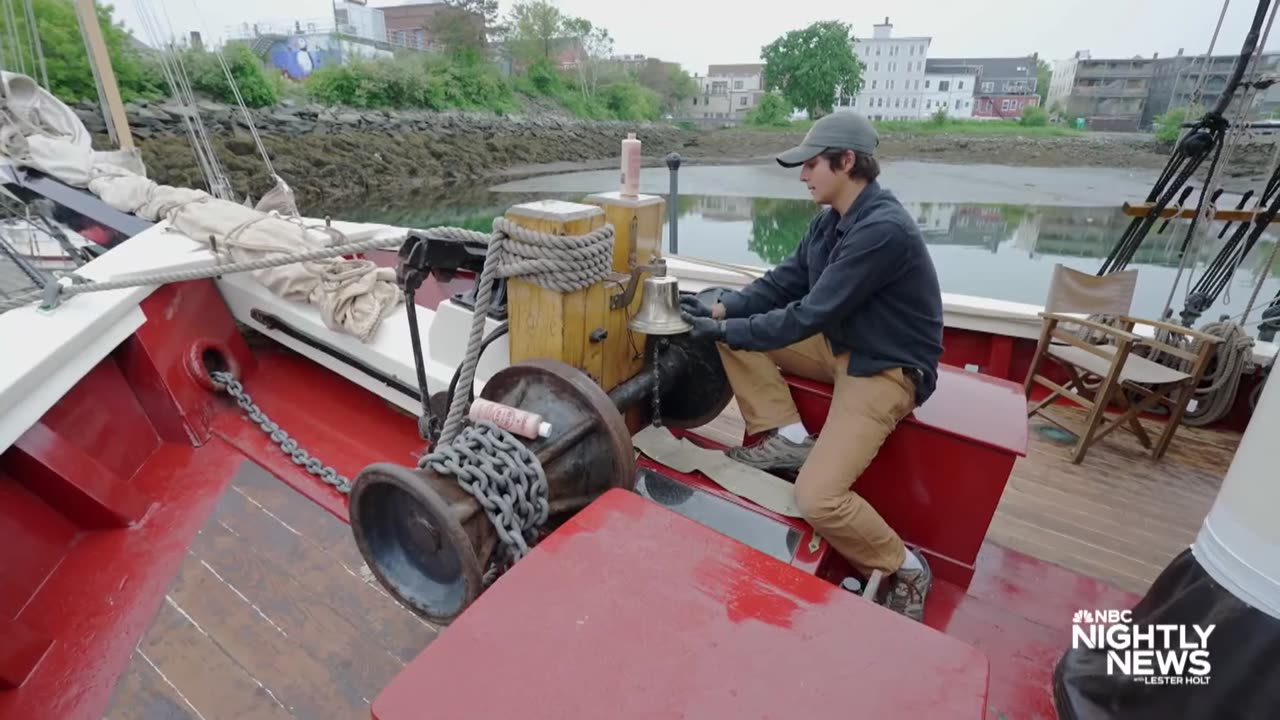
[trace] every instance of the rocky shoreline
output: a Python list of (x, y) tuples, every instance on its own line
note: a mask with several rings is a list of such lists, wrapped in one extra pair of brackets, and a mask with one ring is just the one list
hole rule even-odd
[[(303, 208), (336, 201), (351, 204), (364, 197), (406, 196), (471, 187), (492, 179), (600, 166), (616, 159), (621, 138), (634, 131), (642, 140), (646, 164), (660, 164), (665, 153), (676, 151), (690, 164), (763, 162), (780, 150), (798, 143), (804, 133), (747, 130), (690, 130), (664, 123), (586, 121), (555, 116), (497, 116), (487, 113), (361, 110), (285, 103), (278, 107), (249, 112), (277, 173), (292, 185)], [(950, 163), (1053, 167), (1161, 168), (1170, 152), (1145, 134), (1091, 133), (1083, 136), (1055, 137), (890, 134), (883, 136), (879, 153), (886, 160), (920, 160)], [(204, 183), (188, 140), (184, 108), (175, 105), (138, 103), (126, 107), (130, 125), (151, 177), (160, 183), (203, 188)], [(235, 190), (256, 198), (274, 184), (254, 144), (245, 117), (234, 107), (202, 100), (199, 118)], [(1272, 146), (1241, 151), (1231, 175), (1250, 175), (1264, 170)], [(87, 103), (74, 109), (102, 145), (107, 130), (95, 106)]]

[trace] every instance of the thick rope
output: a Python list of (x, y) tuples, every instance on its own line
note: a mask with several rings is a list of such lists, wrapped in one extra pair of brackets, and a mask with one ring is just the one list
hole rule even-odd
[[(1182, 422), (1186, 425), (1196, 427), (1208, 426), (1226, 416), (1233, 407), (1241, 381), (1252, 361), (1253, 340), (1242, 325), (1229, 321), (1207, 323), (1200, 331), (1220, 339), (1215, 358), (1194, 393), (1195, 407), (1186, 409)], [(1152, 347), (1147, 359), (1188, 374), (1192, 369), (1192, 362)], [(1192, 354), (1198, 354), (1203, 340), (1179, 340), (1164, 332), (1159, 341), (1185, 349)]]
[(494, 221), (483, 268), (478, 283), (475, 307), (466, 352), (459, 374), (458, 387), (445, 419), (438, 445), (449, 445), (462, 429), (469, 404), (470, 393), (465, 389), (472, 388), (494, 282), (500, 277), (520, 277), (545, 288), (566, 293), (583, 289), (606, 277), (611, 270), (614, 230), (610, 224), (582, 236), (561, 236), (526, 229), (503, 217), (497, 217)]
[(355, 254), (377, 249), (396, 249), (403, 239), (382, 237), (295, 253), (279, 255), (247, 261), (217, 265), (207, 268), (180, 271), (162, 272), (116, 280), (79, 282), (75, 284), (50, 283), (43, 291), (33, 291), (0, 301), (0, 313), (44, 299), (46, 305), (53, 305), (63, 299), (86, 293), (206, 279), (236, 273), (267, 269), (291, 264)]

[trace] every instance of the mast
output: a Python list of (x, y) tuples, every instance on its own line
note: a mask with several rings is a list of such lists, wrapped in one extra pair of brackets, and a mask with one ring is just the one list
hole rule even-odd
[(80, 27), (99, 96), (99, 101), (110, 138), (121, 149), (133, 149), (134, 145), (116, 80), (99, 23), (94, 0), (74, 0)]

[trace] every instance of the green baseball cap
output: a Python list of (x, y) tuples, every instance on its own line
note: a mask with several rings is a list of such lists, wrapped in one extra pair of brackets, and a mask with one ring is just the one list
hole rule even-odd
[(873, 155), (879, 140), (878, 134), (870, 121), (864, 116), (856, 112), (841, 110), (822, 117), (814, 123), (800, 145), (780, 153), (776, 158), (777, 162), (784, 167), (798, 167), (828, 149), (846, 149), (867, 155)]

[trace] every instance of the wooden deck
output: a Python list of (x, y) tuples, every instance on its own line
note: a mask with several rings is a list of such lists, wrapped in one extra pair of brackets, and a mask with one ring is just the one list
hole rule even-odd
[(435, 637), (436, 629), (402, 608), (370, 576), (351, 538), (349, 527), (256, 466), (247, 463), (228, 488), (215, 512), (194, 540), (150, 628), (134, 652), (131, 665), (119, 682), (107, 717), (116, 720), (288, 718), (369, 718), (369, 703), (391, 678)]
[[(368, 717), (370, 700), (436, 636), (436, 629), (399, 606), (373, 579), (353, 543), (349, 527), (258, 467), (246, 461), (197, 537), (116, 689), (107, 717), (116, 720)], [(1169, 560), (1192, 541), (1213, 500), (1239, 438), (1234, 434), (1181, 428), (1164, 462), (1153, 464), (1128, 430), (1119, 431), (1095, 446), (1081, 466), (1069, 463), (1069, 446), (1056, 443), (1034, 430), (1046, 422), (1035, 420), (1028, 456), (1017, 463), (987, 537), (993, 542), (1141, 594)], [(729, 445), (741, 438), (742, 420), (734, 405), (702, 433)], [(1059, 408), (1059, 419), (1080, 421), (1080, 410)]]
[[(1081, 465), (1070, 463), (1070, 447), (1042, 436), (1037, 428), (1053, 426), (1042, 418), (1032, 419), (1028, 455), (1017, 462), (986, 538), (997, 544), (1105, 581), (1121, 589), (1142, 594), (1167, 563), (1193, 541), (1225, 475), (1241, 435), (1236, 433), (1183, 427), (1178, 430), (1164, 459), (1156, 464), (1128, 428), (1120, 428), (1092, 447)], [(744, 424), (734, 403), (717, 420), (699, 432), (719, 442), (733, 446), (741, 441)], [(1051, 412), (1068, 426), (1083, 426), (1084, 411), (1072, 406), (1060, 406)], [(1158, 437), (1159, 424), (1143, 421), (1152, 437)]]

